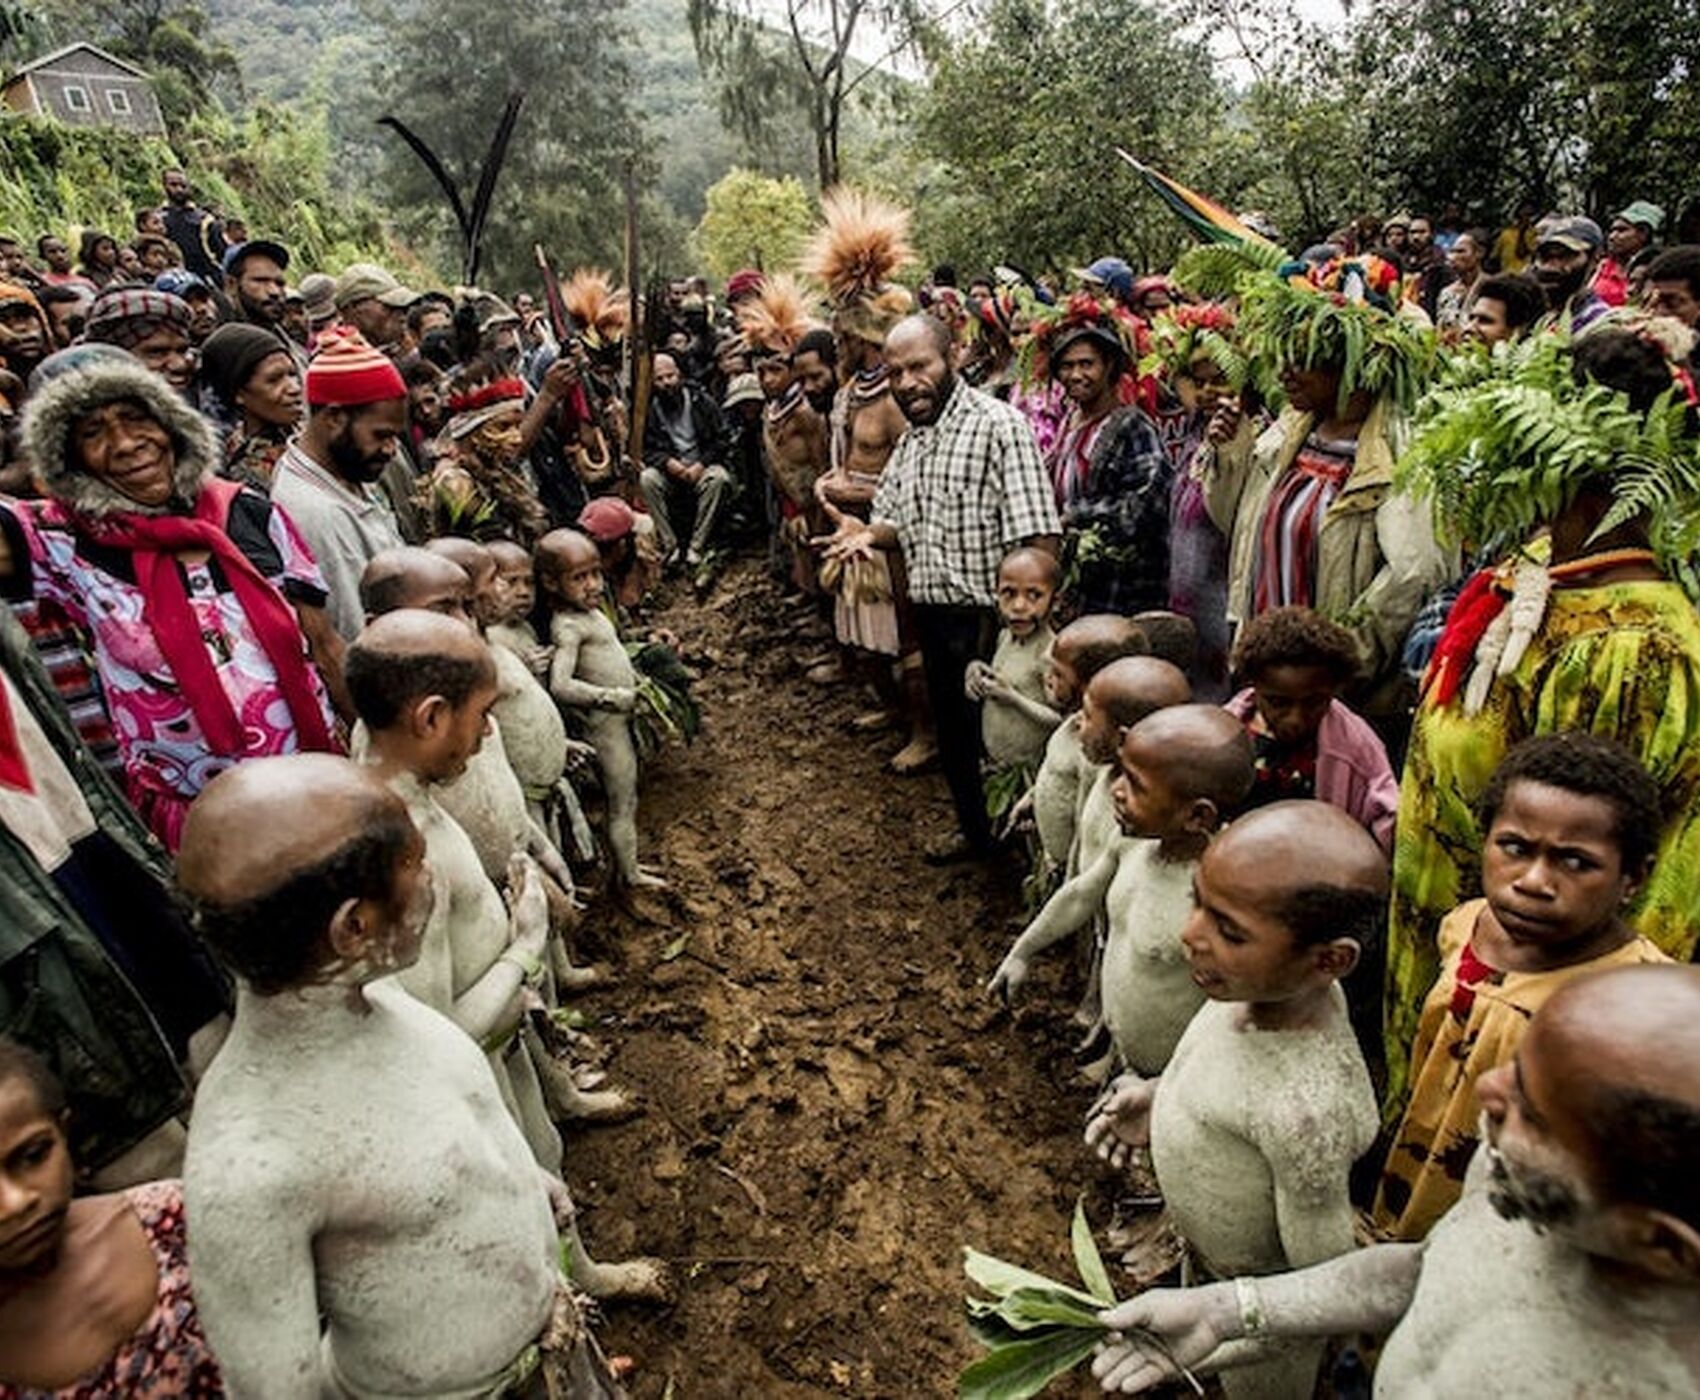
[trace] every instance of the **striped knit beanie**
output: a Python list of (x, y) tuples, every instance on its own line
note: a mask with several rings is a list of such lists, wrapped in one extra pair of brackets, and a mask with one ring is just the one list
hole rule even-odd
[(358, 331), (351, 327), (337, 325), (320, 333), (316, 351), (308, 365), (305, 386), (309, 407), (339, 407), (358, 406), (407, 397), (406, 385), (392, 361), (369, 343)]

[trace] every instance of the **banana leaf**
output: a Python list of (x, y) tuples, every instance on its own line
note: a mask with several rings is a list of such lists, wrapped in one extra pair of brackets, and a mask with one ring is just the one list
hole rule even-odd
[(1091, 1354), (1104, 1333), (1102, 1327), (1092, 1329), (1062, 1328), (1032, 1340), (1023, 1340), (995, 1348), (963, 1371), (958, 1382), (959, 1400), (1023, 1400), (1040, 1392), (1050, 1381), (1076, 1367)]

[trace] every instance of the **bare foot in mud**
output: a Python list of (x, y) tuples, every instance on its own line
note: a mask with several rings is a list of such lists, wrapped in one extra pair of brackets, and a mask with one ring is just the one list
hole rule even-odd
[(938, 755), (937, 739), (929, 735), (914, 737), (887, 762), (889, 770), (901, 776), (912, 776), (923, 772), (936, 762)]
[(892, 728), (899, 717), (891, 711), (882, 709), (865, 712), (854, 717), (850, 722), (848, 727), (852, 733), (867, 734), (878, 733)]
[(599, 1302), (624, 1301), (666, 1304), (674, 1300), (674, 1287), (668, 1267), (658, 1259), (642, 1258), (615, 1264), (595, 1264), (586, 1257), (581, 1261), (575, 1260), (571, 1270), (572, 1281), (582, 1287), (591, 1298)]

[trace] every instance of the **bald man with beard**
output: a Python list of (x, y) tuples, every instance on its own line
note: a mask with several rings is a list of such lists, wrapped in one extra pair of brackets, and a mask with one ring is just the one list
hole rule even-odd
[(1700, 1025), (1700, 970), (1657, 964), (1607, 971), (1569, 983), (1536, 1013), (1513, 1061), (1478, 1081), (1485, 1130), (1461, 1199), (1422, 1244), (1377, 1245), (1297, 1273), (1188, 1290), (1148, 1292), (1103, 1314), (1112, 1327), (1155, 1334), (1147, 1343), (1114, 1336), (1092, 1366), (1105, 1390), (1136, 1394), (1175, 1377), (1178, 1365), (1206, 1373), (1270, 1339), (1389, 1333), (1375, 1378), (1375, 1395), (1397, 1398), (1494, 1395), (1504, 1400), (1546, 1400), (1554, 1396), (1689, 1398), (1700, 1391)]
[(213, 780), (188, 815), (178, 873), (203, 935), (238, 978), (238, 1010), (231, 1034), (198, 1090), (184, 1177), (197, 1307), (231, 1393), (290, 1400), (361, 1396), (516, 1394), (544, 1374), (570, 1376), (573, 1396), (618, 1395), (560, 1270), (551, 1185), (537, 1167), (477, 1046), (448, 1019), (406, 993), (394, 978), (418, 960), (434, 900), (422, 840), (403, 803), (373, 776), (343, 758), (315, 755), (253, 760)]

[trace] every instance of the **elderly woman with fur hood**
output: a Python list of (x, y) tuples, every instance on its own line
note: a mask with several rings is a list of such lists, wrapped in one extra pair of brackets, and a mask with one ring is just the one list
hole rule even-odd
[(51, 599), (84, 634), (113, 719), (128, 796), (168, 848), (175, 850), (188, 806), (212, 777), (245, 758), (338, 747), (316, 658), (334, 668), (336, 646), (323, 610), (326, 588), (310, 553), (286, 515), (253, 489), (214, 477), (218, 456), (210, 427), (160, 378), (122, 351), (80, 346), (44, 361), (23, 424), (23, 438), (44, 498), (0, 504), (0, 589), (9, 599)]

